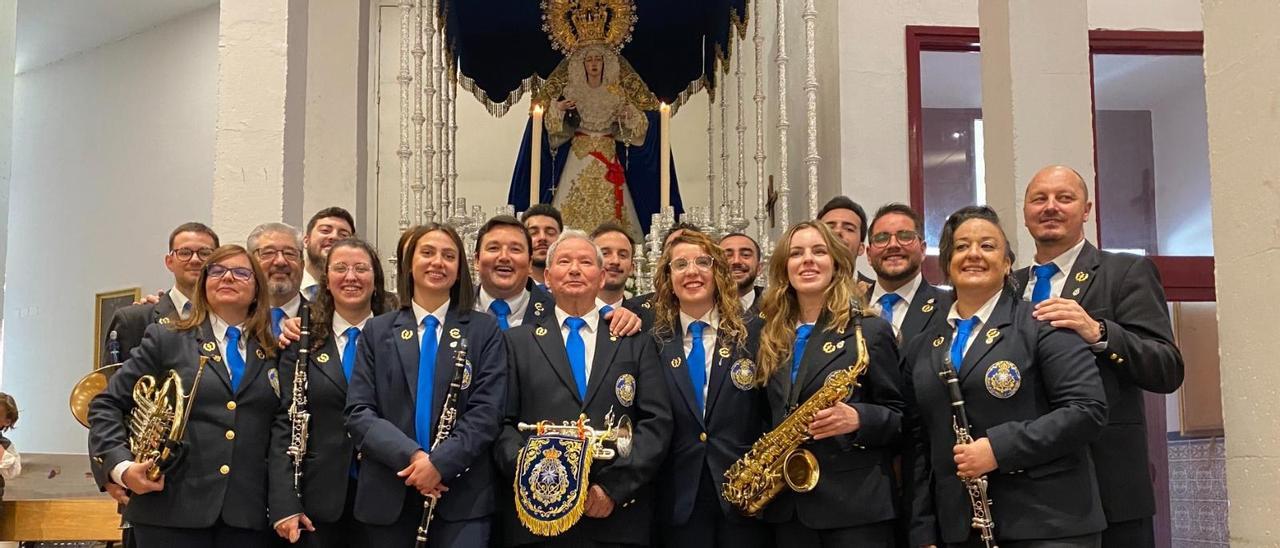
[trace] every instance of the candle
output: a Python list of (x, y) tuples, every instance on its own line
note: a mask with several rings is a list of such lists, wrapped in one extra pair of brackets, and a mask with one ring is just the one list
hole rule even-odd
[(532, 112), (532, 119), (530, 178), (529, 207), (540, 202), (540, 185), (543, 123), (543, 107), (535, 103)]
[(669, 140), (670, 124), (670, 105), (662, 103), (660, 108), (660, 207), (665, 208), (671, 205), (670, 196), (670, 144)]

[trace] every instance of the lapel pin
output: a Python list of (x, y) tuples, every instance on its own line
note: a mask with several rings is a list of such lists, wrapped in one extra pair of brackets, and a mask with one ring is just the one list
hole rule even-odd
[(933, 348), (934, 347), (940, 347), (943, 343), (945, 339), (943, 336), (938, 336), (932, 343)]
[(823, 352), (829, 354), (834, 352), (836, 348), (835, 344), (829, 341), (824, 344), (822, 348)]
[(400, 336), (402, 340), (410, 340), (413, 335), (413, 331), (406, 329), (401, 332)]
[(845, 341), (841, 340), (836, 344), (836, 348), (839, 349), (843, 349), (845, 345)]
[(647, 302), (643, 303), (642, 308), (646, 309), (650, 309), (652, 307), (651, 306), (650, 302), (646, 301)]
[(678, 368), (680, 365), (680, 359), (678, 358), (673, 358), (671, 361), (671, 367), (674, 368)]
[(1073, 290), (1072, 295), (1073, 296), (1079, 296), (1081, 289), (1078, 287), (1077, 287)]
[(538, 336), (544, 336), (547, 334), (547, 330), (544, 326), (540, 326), (536, 328), (535, 333)]
[(730, 355), (730, 350), (726, 347), (720, 347), (718, 353), (721, 358), (728, 358)]
[(542, 302), (540, 301), (539, 301), (534, 303), (534, 308), (536, 312), (540, 313), (544, 310), (544, 306)]
[(985, 343), (988, 345), (992, 344), (999, 335), (1000, 333), (998, 330), (993, 328), (986, 332), (986, 338)]
[(1089, 274), (1085, 272), (1079, 272), (1074, 276), (1075, 281), (1079, 282), (1083, 282), (1087, 280), (1089, 276)]
[(266, 357), (264, 350), (262, 348), (258, 348), (257, 350), (256, 348), (255, 356), (260, 360), (264, 360)]
[(163, 325), (167, 325), (171, 323), (171, 319), (167, 317), (163, 317), (158, 320), (157, 321), (158, 324)]
[(316, 361), (321, 364), (326, 364), (329, 360), (329, 355), (326, 353), (321, 353), (316, 357)]
[(213, 342), (205, 342), (201, 348), (206, 352), (212, 352), (217, 348)]
[(212, 359), (216, 362), (221, 362), (221, 358), (222, 359), (220, 355), (214, 355)]
[(618, 339), (619, 338), (615, 335), (612, 335), (611, 333), (609, 340), (612, 342), (616, 342)]
[(451, 338), (455, 339), (459, 339), (461, 334), (459, 329), (457, 328), (452, 328), (449, 333)]
[(929, 303), (926, 304), (921, 307), (921, 311), (924, 313), (931, 313), (934, 309), (935, 308), (933, 304)]

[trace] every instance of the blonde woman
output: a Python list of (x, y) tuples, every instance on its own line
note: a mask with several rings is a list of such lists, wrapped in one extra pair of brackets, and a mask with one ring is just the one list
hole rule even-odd
[(725, 472), (762, 435), (768, 412), (763, 392), (754, 381), (757, 367), (754, 360), (761, 322), (757, 316), (744, 322), (736, 288), (725, 253), (709, 238), (700, 232), (684, 231), (667, 245), (658, 264), (653, 302), (655, 318), (653, 333), (665, 374), (674, 422), (670, 448), (657, 477), (657, 517), (663, 547), (722, 547), (745, 548), (771, 545), (768, 527), (758, 519), (744, 517), (720, 497)]
[[(764, 519), (773, 524), (778, 547), (850, 546), (869, 547), (893, 547), (895, 509), (892, 481), (893, 449), (901, 433), (904, 404), (900, 384), (900, 359), (890, 325), (877, 317), (861, 318), (862, 332), (869, 354), (869, 364), (849, 398), (817, 413), (808, 430), (813, 440), (804, 446), (815, 455), (822, 475), (814, 489), (803, 494), (785, 490), (764, 509)], [(760, 338), (758, 380), (764, 384), (769, 408), (771, 428), (781, 423), (791, 410), (814, 395), (833, 371), (850, 367), (857, 359), (854, 321), (864, 307), (862, 294), (857, 290), (853, 256), (848, 249), (823, 223), (810, 221), (793, 225), (779, 241), (768, 266), (769, 281), (760, 312), (767, 319)]]

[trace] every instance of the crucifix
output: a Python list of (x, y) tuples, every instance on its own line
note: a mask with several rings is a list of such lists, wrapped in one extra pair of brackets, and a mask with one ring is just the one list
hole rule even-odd
[(776, 224), (775, 219), (775, 206), (779, 198), (779, 194), (775, 190), (772, 174), (768, 177), (767, 196), (767, 210), (769, 221), (769, 229), (775, 228)]

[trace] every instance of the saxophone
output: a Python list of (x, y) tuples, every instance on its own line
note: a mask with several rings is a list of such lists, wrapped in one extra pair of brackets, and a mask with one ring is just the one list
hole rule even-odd
[[(984, 475), (976, 478), (962, 478), (971, 504), (972, 516), (971, 526), (979, 531), (979, 535), (986, 548), (996, 548), (994, 532), (994, 521), (991, 509), (992, 504), (987, 492), (988, 486), (988, 478)], [(945, 368), (937, 374), (946, 383), (953, 413), (953, 429), (956, 439), (956, 445), (969, 444), (974, 442), (970, 430), (971, 430), (957, 376), (948, 357), (944, 362)]]
[[(462, 389), (463, 379), (466, 374), (467, 356), (467, 339), (463, 338), (458, 341), (458, 346), (454, 353), (454, 369), (448, 391), (444, 400), (434, 439), (431, 445), (433, 449), (450, 436), (458, 414), (457, 401)], [(415, 548), (425, 548), (428, 540), (428, 532), (439, 497), (434, 495), (430, 495), (424, 498), (423, 507), (424, 512), (417, 531)]]
[(748, 453), (732, 465), (726, 472), (722, 492), (724, 499), (747, 515), (756, 515), (786, 487), (801, 493), (810, 491), (817, 485), (820, 471), (816, 457), (801, 445), (809, 440), (808, 427), (817, 412), (847, 399), (858, 386), (858, 379), (868, 368), (869, 356), (862, 332), (861, 315), (854, 311), (852, 319), (854, 325), (857, 354), (855, 363), (828, 376), (821, 389), (790, 413), (779, 425), (756, 441)]
[(298, 358), (295, 363), (294, 376), (292, 387), (292, 400), (288, 412), (288, 416), (291, 426), (290, 444), (285, 452), (291, 459), (293, 467), (293, 483), (295, 492), (301, 498), (302, 465), (307, 452), (310, 415), (308, 409), (308, 369), (311, 340), (310, 333), (310, 312), (308, 303), (303, 303), (299, 309), (300, 331)]
[(149, 480), (158, 481), (163, 474), (162, 468), (173, 458), (177, 443), (182, 440), (191, 410), (207, 361), (206, 356), (201, 356), (190, 392), (184, 391), (181, 377), (171, 368), (163, 382), (157, 385), (157, 378), (151, 375), (144, 375), (135, 383), (132, 394), (135, 403), (129, 418), (130, 450), (136, 461), (152, 460), (155, 464), (146, 472)]

